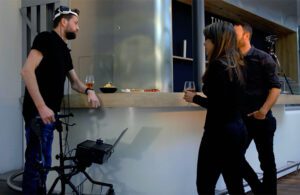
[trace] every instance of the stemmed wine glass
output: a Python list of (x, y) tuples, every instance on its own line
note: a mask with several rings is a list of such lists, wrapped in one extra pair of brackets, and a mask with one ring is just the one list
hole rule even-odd
[(95, 83), (94, 76), (92, 75), (87, 75), (85, 78), (85, 84), (87, 88), (89, 88), (93, 89), (94, 83)]
[[(185, 81), (184, 86), (184, 92), (188, 91), (195, 92), (196, 92), (195, 83), (194, 81)], [(190, 103), (187, 104), (190, 105)]]
[(187, 91), (195, 92), (196, 91), (195, 86), (195, 82), (193, 81), (185, 81), (184, 86), (184, 92)]

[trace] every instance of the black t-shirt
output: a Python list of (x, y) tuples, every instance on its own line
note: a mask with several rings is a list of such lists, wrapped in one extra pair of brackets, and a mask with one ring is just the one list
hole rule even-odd
[[(31, 49), (35, 49), (41, 52), (43, 56), (43, 58), (38, 66), (35, 71), (36, 77), (40, 92), (47, 106), (51, 109), (56, 113), (60, 110), (61, 103), (64, 93), (64, 83), (68, 72), (73, 69), (73, 65), (70, 53), (70, 50), (67, 45), (55, 31), (50, 32), (43, 32), (37, 35), (34, 41)], [(26, 123), (32, 118), (36, 116), (38, 112), (32, 99), (26, 87), (25, 91), (23, 107), (23, 115)]]
[(265, 102), (271, 88), (279, 88), (281, 87), (279, 79), (277, 75), (277, 64), (269, 54), (261, 50), (251, 47), (250, 51), (247, 54), (244, 58), (246, 65), (246, 95), (244, 105), (244, 111), (247, 113), (253, 112), (259, 109)]

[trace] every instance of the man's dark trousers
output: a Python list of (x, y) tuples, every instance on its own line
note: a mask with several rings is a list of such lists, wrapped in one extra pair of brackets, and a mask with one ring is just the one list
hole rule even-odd
[(259, 194), (277, 194), (277, 173), (273, 148), (273, 143), (274, 135), (276, 128), (276, 120), (271, 113), (268, 113), (265, 120), (258, 120), (251, 117), (244, 117), (244, 121), (248, 131), (248, 135), (249, 139), (247, 145), (248, 147), (253, 139), (257, 150), (260, 163), (261, 170), (263, 171), (263, 180), (261, 185), (256, 174), (246, 160), (243, 168), (243, 177), (248, 183), (252, 189), (253, 192)]

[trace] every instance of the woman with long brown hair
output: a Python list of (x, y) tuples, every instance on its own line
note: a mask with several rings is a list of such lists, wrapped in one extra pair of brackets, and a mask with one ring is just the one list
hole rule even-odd
[(245, 144), (247, 136), (247, 132), (241, 117), (240, 110), (240, 102), (242, 98), (244, 85), (243, 68), (243, 60), (237, 48), (236, 35), (232, 24), (227, 22), (219, 22), (209, 25), (204, 29), (205, 41), (205, 47), (208, 58), (208, 64), (202, 79), (203, 81), (203, 92), (206, 97), (198, 95), (193, 92), (185, 91), (184, 99), (188, 102), (193, 102), (207, 109), (206, 122), (205, 120), (204, 132), (200, 146), (198, 157), (197, 174), (197, 189), (199, 194), (215, 194), (215, 186), (220, 175), (222, 174), (228, 190), (230, 194), (244, 194), (241, 172), (241, 164), (245, 151)]

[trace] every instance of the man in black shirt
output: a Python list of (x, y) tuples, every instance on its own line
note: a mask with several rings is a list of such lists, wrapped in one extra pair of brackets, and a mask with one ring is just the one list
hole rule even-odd
[[(78, 92), (87, 94), (88, 100), (95, 109), (101, 105), (93, 89), (87, 88), (79, 79), (74, 69), (69, 49), (66, 44), (67, 40), (75, 39), (79, 29), (78, 20), (79, 10), (72, 10), (67, 7), (61, 6), (55, 10), (55, 15), (53, 20), (54, 28), (52, 32), (43, 32), (37, 35), (34, 41), (30, 52), (21, 72), (24, 81), (26, 86), (23, 107), (23, 114), (25, 122), (26, 138), (27, 146), (25, 154), (25, 166), (22, 185), (24, 194), (40, 194), (45, 193), (45, 186), (41, 186), (45, 183), (47, 173), (40, 175), (41, 171), (37, 167), (41, 166), (46, 169), (51, 167), (51, 150), (53, 138), (53, 131), (55, 127), (55, 114), (59, 113), (64, 91), (64, 85), (66, 77), (70, 80), (72, 89)], [(42, 121), (40, 136), (35, 132), (33, 122), (38, 115)], [(39, 155), (42, 150), (42, 156)]]
[(246, 160), (244, 164), (244, 178), (248, 183), (254, 193), (271, 194), (276, 194), (277, 190), (277, 180), (276, 167), (273, 146), (273, 140), (276, 127), (276, 120), (272, 114), (271, 108), (275, 104), (280, 93), (280, 83), (277, 75), (276, 64), (270, 55), (265, 52), (255, 48), (256, 47), (251, 46), (250, 42), (252, 34), (252, 28), (247, 24), (236, 24), (235, 29), (237, 34), (239, 51), (244, 55), (244, 60), (246, 64), (246, 83), (247, 81), (246, 90), (245, 101), (243, 110), (244, 114), (244, 121), (248, 131), (249, 138), (248, 147), (253, 139), (257, 149), (260, 162), (260, 166), (263, 172), (263, 181), (261, 184), (256, 174)]

